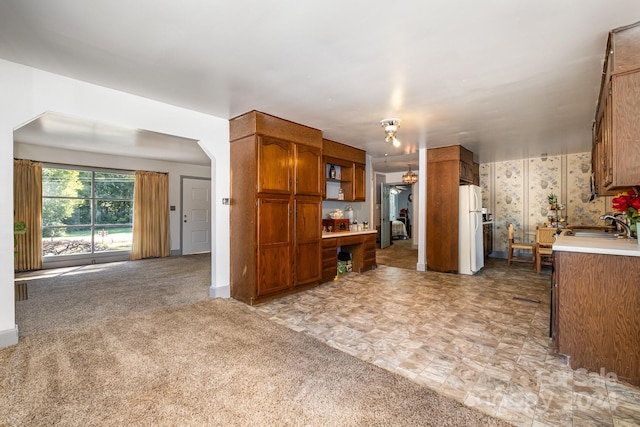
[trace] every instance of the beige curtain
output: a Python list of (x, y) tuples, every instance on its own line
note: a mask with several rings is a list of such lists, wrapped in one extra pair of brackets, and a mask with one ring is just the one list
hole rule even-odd
[(27, 234), (17, 235), (17, 252), (14, 267), (15, 271), (37, 270), (42, 268), (42, 164), (28, 160), (14, 159), (14, 222), (23, 221), (27, 228)]
[(168, 174), (144, 171), (137, 171), (134, 187), (133, 241), (130, 260), (154, 257), (165, 257), (170, 255), (169, 226), (169, 209)]

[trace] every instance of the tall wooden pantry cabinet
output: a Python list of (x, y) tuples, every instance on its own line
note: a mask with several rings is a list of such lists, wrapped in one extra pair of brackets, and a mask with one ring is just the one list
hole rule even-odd
[(322, 155), (322, 131), (256, 111), (252, 111), (230, 120), (231, 201), (230, 210), (230, 234), (231, 296), (248, 304), (253, 304), (308, 286), (318, 284), (321, 277)]
[(428, 270), (451, 273), (457, 273), (459, 269), (459, 250), (458, 246), (459, 226), (459, 185), (474, 184), (474, 169), (473, 153), (464, 147), (457, 145), (427, 150), (427, 265)]

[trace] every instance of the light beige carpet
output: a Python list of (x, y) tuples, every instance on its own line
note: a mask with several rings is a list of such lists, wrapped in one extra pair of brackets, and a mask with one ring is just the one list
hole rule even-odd
[[(459, 426), (509, 425), (438, 394), (409, 380), (329, 347), (310, 337), (269, 321), (252, 308), (233, 300), (207, 299), (163, 308), (150, 305), (144, 311), (116, 312), (109, 316), (99, 315), (74, 324), (64, 322), (56, 329), (33, 330), (21, 338), (18, 345), (0, 350), (0, 425), (15, 426), (63, 425), (68, 426), (108, 425), (175, 426)], [(128, 274), (120, 276), (115, 268), (111, 273), (131, 286), (157, 278)], [(45, 290), (38, 297), (45, 299)], [(75, 290), (83, 285), (76, 283)]]

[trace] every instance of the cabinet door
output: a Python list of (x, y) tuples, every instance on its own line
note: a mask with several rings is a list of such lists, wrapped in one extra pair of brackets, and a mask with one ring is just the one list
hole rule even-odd
[(322, 196), (322, 164), (321, 151), (318, 147), (313, 147), (300, 144), (296, 144), (295, 149), (295, 194), (299, 195)]
[(619, 74), (612, 77), (613, 98), (610, 109), (612, 118), (611, 123), (612, 128), (611, 143), (611, 181), (614, 187), (620, 188), (636, 186), (640, 183), (640, 124), (639, 120), (640, 114), (640, 72), (630, 72)]
[(604, 109), (602, 123), (602, 146), (601, 161), (602, 167), (601, 176), (603, 185), (608, 186), (612, 183), (613, 173), (612, 157), (611, 112), (611, 93), (608, 89), (608, 94), (605, 99)]
[(365, 165), (356, 163), (354, 171), (354, 201), (366, 201), (366, 170)]
[(321, 200), (318, 198), (308, 200), (302, 199), (296, 199), (295, 204), (295, 249), (296, 253), (295, 266), (295, 284), (296, 286), (319, 281), (321, 277), (322, 260), (321, 233), (322, 213)]
[[(259, 198), (257, 210), (258, 231), (257, 258), (257, 296), (262, 296), (293, 287), (291, 231), (291, 206), (289, 198)], [(246, 254), (248, 258), (253, 254)]]
[(473, 183), (474, 176), (473, 171), (473, 166), (470, 164), (460, 161), (460, 172), (459, 181), (464, 183), (471, 184)]
[(363, 271), (367, 271), (376, 266), (376, 234), (365, 235), (364, 242), (364, 254)]
[(291, 193), (292, 179), (292, 153), (293, 147), (291, 143), (273, 138), (260, 136), (258, 139), (258, 187), (257, 189), (259, 193), (278, 193), (287, 194)]
[(322, 275), (321, 282), (326, 282), (332, 280), (336, 277), (337, 273), (337, 247), (336, 238), (322, 238)]

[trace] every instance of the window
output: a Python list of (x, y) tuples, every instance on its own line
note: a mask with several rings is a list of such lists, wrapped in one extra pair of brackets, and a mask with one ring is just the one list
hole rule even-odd
[(132, 242), (133, 195), (135, 178), (134, 172), (110, 171), (87, 168), (57, 167), (43, 167), (42, 176), (43, 198), (42, 220), (43, 240), (43, 257), (51, 257), (65, 255), (89, 255), (97, 253), (119, 251), (130, 251)]

